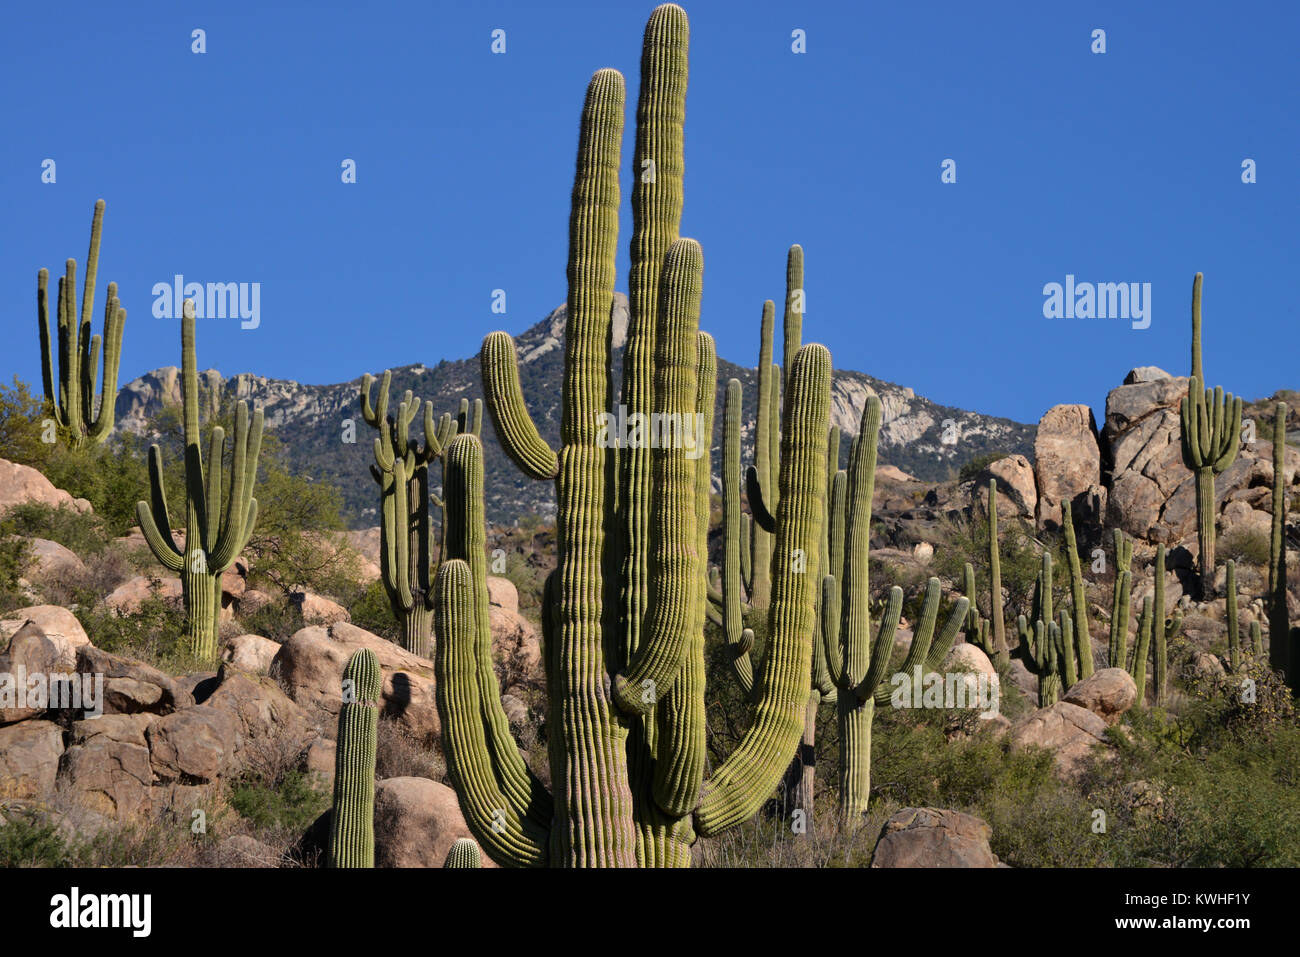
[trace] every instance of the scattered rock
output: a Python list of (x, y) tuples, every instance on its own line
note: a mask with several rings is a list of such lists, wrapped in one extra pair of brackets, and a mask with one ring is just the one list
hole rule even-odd
[(45, 713), (51, 707), (50, 694), (55, 676), (70, 673), (62, 662), (63, 655), (59, 647), (47, 637), (34, 622), (28, 622), (14, 633), (4, 654), (0, 656), (0, 688), (6, 693), (0, 700), (0, 723), (16, 722)]
[(1017, 454), (999, 459), (989, 464), (976, 479), (973, 491), (986, 512), (988, 504), (988, 482), (991, 477), (997, 481), (999, 517), (1034, 517), (1038, 495), (1035, 482), (1034, 468), (1025, 456)]
[(85, 574), (86, 569), (80, 558), (72, 551), (59, 543), (41, 538), (27, 538), (29, 562), (25, 575), (34, 582), (54, 582), (74, 580)]
[(89, 645), (77, 648), (77, 671), (82, 674), (104, 675), (104, 714), (128, 714), (144, 712), (166, 714), (193, 705), (193, 696), (174, 679), (149, 665), (107, 652)]
[(0, 798), (37, 798), (53, 793), (58, 772), (60, 757), (64, 749), (62, 728), (52, 722), (40, 720), (30, 720), (0, 728)]
[(1085, 709), (1102, 718), (1106, 725), (1114, 725), (1136, 702), (1138, 692), (1133, 678), (1123, 668), (1104, 668), (1096, 671), (1088, 678), (1081, 680), (1067, 690), (1063, 700)]
[[(399, 777), (376, 782), (374, 811), (375, 831), (375, 866), (380, 867), (442, 867), (452, 843), (458, 838), (472, 836), (461, 812), (455, 792), (449, 787), (423, 777)], [(484, 867), (495, 867), (484, 854)]]
[(313, 622), (328, 625), (338, 622), (350, 622), (350, 616), (345, 608), (332, 600), (304, 591), (290, 593), (290, 601), (297, 607), (305, 622)]
[(16, 505), (32, 503), (58, 507), (67, 507), (81, 514), (92, 512), (92, 507), (87, 500), (74, 498), (68, 492), (57, 488), (40, 472), (32, 467), (0, 459), (0, 515)]
[(146, 735), (149, 727), (156, 719), (155, 715), (140, 714), (136, 715), (108, 715), (95, 719), (84, 719), (72, 723), (71, 744), (61, 757), (59, 768), (59, 787), (73, 796), (79, 805), (99, 814), (117, 817), (133, 815), (150, 809), (153, 774)]
[(490, 605), (500, 607), (511, 612), (518, 613), (518, 604), (519, 600), (517, 588), (509, 579), (493, 576), (487, 576), (487, 587)]
[(8, 639), (29, 621), (37, 625), (44, 634), (59, 650), (61, 670), (68, 671), (75, 670), (76, 648), (90, 643), (88, 636), (78, 619), (71, 611), (56, 605), (37, 605), (17, 609), (6, 613), (0, 623), (0, 640)]
[(1010, 732), (1012, 743), (1018, 747), (1038, 746), (1054, 751), (1057, 774), (1068, 779), (1078, 774), (1094, 745), (1108, 743), (1105, 734), (1107, 725), (1103, 719), (1087, 709), (1065, 701), (1061, 701), (1047, 708), (1040, 709), (1017, 722)]
[(1000, 864), (988, 845), (993, 831), (985, 821), (971, 815), (947, 809), (925, 808), (903, 808), (886, 821), (874, 851), (871, 868), (957, 867), (966, 868), (993, 868)]
[(135, 576), (117, 587), (104, 598), (103, 605), (119, 616), (127, 616), (139, 613), (144, 603), (152, 597), (157, 597), (179, 606), (183, 599), (183, 591), (180, 579), (172, 577), (151, 578), (144, 576)]
[(149, 726), (147, 733), (153, 771), (160, 780), (188, 784), (211, 783), (224, 773), (232, 760), (236, 745), (236, 722), (229, 713), (210, 707), (207, 703), (162, 716)]
[(243, 634), (231, 639), (223, 650), (222, 659), (237, 669), (255, 673), (264, 673), (268, 671), (274, 658), (280, 647), (279, 643), (253, 634)]

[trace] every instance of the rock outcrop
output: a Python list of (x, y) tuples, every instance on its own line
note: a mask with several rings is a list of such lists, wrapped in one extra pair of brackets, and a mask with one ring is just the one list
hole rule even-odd
[(993, 832), (987, 823), (974, 816), (953, 810), (930, 808), (903, 808), (886, 821), (875, 849), (871, 866), (875, 868), (918, 868), (922, 867), (965, 868), (993, 868), (1000, 864), (988, 845)]

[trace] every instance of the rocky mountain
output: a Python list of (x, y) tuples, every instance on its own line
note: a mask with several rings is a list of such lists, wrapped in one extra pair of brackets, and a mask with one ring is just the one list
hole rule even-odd
[[(357, 528), (376, 524), (376, 487), (368, 471), (372, 458), (370, 429), (358, 416), (359, 379), (331, 385), (308, 385), (245, 373), (226, 379), (213, 369), (201, 373), (201, 381), (214, 406), (222, 401), (246, 399), (264, 406), (268, 427), (278, 432), (293, 471), (336, 484), (342, 491), (348, 521)], [(845, 432), (854, 433), (869, 390), (881, 396), (884, 414), (879, 460), (927, 481), (951, 478), (965, 462), (993, 453), (1032, 455), (1035, 426), (933, 403), (911, 389), (855, 371), (836, 370), (833, 382), (832, 421)], [(558, 443), (566, 308), (563, 304), (516, 339), (523, 390), (543, 438)], [(524, 479), (499, 449), (490, 419), (484, 415), (488, 519), (507, 524), (527, 514), (550, 515), (555, 510), (553, 485)], [(436, 412), (455, 411), (461, 398), (481, 398), (478, 357), (393, 368), (392, 387), (395, 396), (407, 389), (433, 402)], [(167, 403), (180, 403), (180, 370), (169, 366), (146, 374), (121, 387), (116, 409), (118, 428), (142, 434), (149, 418)], [(732, 376), (742, 381), (745, 403), (744, 422), (753, 423), (757, 372), (719, 358), (718, 402), (713, 441), (716, 456), (721, 438), (722, 385)], [(613, 317), (614, 374), (619, 377), (628, 319), (627, 297), (616, 292)], [(746, 461), (753, 451), (749, 426), (742, 435)], [(355, 441), (347, 442), (347, 419), (355, 424)], [(848, 441), (841, 444), (842, 462), (847, 463)]]

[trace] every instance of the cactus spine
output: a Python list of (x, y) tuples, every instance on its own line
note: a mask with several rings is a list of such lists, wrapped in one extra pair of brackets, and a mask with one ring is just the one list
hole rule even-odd
[(137, 518), (147, 543), (160, 564), (181, 576), (191, 653), (202, 662), (215, 662), (217, 650), (217, 621), (220, 610), (222, 573), (231, 566), (250, 538), (256, 523), (258, 504), (253, 496), (264, 422), (263, 410), (257, 408), (250, 419), (246, 402), (237, 403), (231, 473), (226, 501), (222, 507), (224, 431), (219, 425), (211, 429), (206, 470), (200, 446), (199, 393), (195, 347), (195, 312), (192, 300), (184, 300), (182, 324), (182, 388), (185, 443), (186, 517), (185, 551), (181, 550), (173, 537), (163, 475), (161, 449), (155, 444), (149, 450), (151, 502), (137, 504)]
[(1062, 523), (1065, 531), (1066, 553), (1070, 576), (1074, 641), (1078, 656), (1080, 680), (1092, 676), (1094, 666), (1091, 639), (1087, 615), (1086, 592), (1078, 550), (1070, 503), (1067, 499), (1062, 504)]
[[(487, 635), (482, 549), (455, 526), (481, 526), (481, 457), (477, 438), (461, 435), (447, 452), (447, 550), (437, 577), (435, 618), (438, 695), (449, 771), (471, 829), (487, 853), (504, 865), (615, 866), (686, 866), (692, 841), (748, 819), (776, 788), (800, 739), (811, 671), (814, 592), (819, 565), (830, 393), (830, 356), (822, 346), (803, 346), (795, 357), (786, 396), (767, 648), (757, 696), (757, 717), (734, 753), (704, 782), (702, 644), (698, 636), (709, 579), (700, 546), (699, 467), (680, 442), (613, 450), (598, 438), (614, 393), (610, 379), (610, 321), (617, 237), (623, 82), (617, 71), (601, 70), (592, 79), (583, 111), (570, 222), (569, 286), (560, 449), (555, 453), (541, 440), (522, 400), (513, 342), (504, 332), (487, 336), (480, 356), (486, 402), (506, 454), (529, 476), (556, 480), (558, 564), (547, 585), (544, 646), (552, 733), (549, 738), (553, 796), (528, 776), (500, 709)], [(681, 205), (681, 131), (686, 81), (687, 20), (679, 6), (657, 7), (646, 28), (634, 169), (655, 168), (654, 178), (639, 176), (633, 194), (630, 316), (622, 395), (630, 415), (694, 416), (704, 394), (712, 404), (712, 340), (697, 333), (703, 255), (695, 241), (676, 237)]]
[(1286, 674), (1293, 688), (1300, 688), (1300, 669), (1294, 658), (1296, 653), (1290, 630), (1287, 600), (1287, 559), (1285, 543), (1285, 531), (1287, 508), (1285, 462), (1287, 405), (1279, 401), (1275, 407), (1273, 427), (1273, 466), (1272, 517), (1270, 543), (1268, 623), (1270, 640), (1269, 662), (1271, 668)]
[(444, 862), (444, 869), (477, 869), (482, 867), (480, 849), (477, 843), (469, 838), (458, 838), (453, 843)]
[(362, 648), (351, 656), (343, 672), (342, 695), (339, 717), (329, 858), (329, 866), (340, 868), (370, 868), (374, 866), (374, 781), (377, 746), (378, 709), (381, 687), (380, 667), (375, 652)]
[(1230, 466), (1236, 457), (1241, 429), (1242, 400), (1218, 387), (1211, 390), (1205, 386), (1201, 350), (1201, 303), (1202, 273), (1197, 273), (1194, 279), (1192, 303), (1192, 375), (1188, 395), (1181, 401), (1180, 418), (1183, 457), (1186, 466), (1195, 473), (1196, 488), (1200, 579), (1203, 601), (1214, 598), (1216, 518), (1215, 476)]
[[(44, 394), (56, 426), (73, 450), (104, 441), (113, 428), (122, 335), (127, 312), (118, 301), (116, 282), (110, 282), (107, 288), (102, 336), (90, 334), (105, 202), (101, 199), (95, 203), (79, 318), (76, 299), (76, 260), (69, 258), (65, 264), (65, 275), (59, 279), (56, 306), (59, 377), (56, 391), (54, 372), (54, 347), (50, 333), (48, 299), (48, 269), (39, 269), (37, 299)], [(98, 402), (94, 394), (102, 342), (102, 378)]]

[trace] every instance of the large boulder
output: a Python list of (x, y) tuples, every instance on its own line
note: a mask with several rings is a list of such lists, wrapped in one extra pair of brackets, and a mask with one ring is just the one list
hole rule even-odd
[(493, 661), (500, 686), (504, 689), (523, 684), (539, 685), (543, 680), (540, 636), (530, 622), (517, 613), (501, 606), (491, 605), (489, 609), (489, 618), (492, 641)]
[(232, 767), (237, 745), (237, 726), (235, 718), (226, 711), (211, 707), (206, 703), (169, 714), (154, 721), (147, 730), (153, 772), (160, 781), (188, 784), (202, 784), (214, 781)]
[(36, 798), (50, 795), (54, 789), (58, 772), (60, 756), (64, 750), (62, 729), (51, 721), (31, 720), (0, 728), (0, 798)]
[(0, 516), (15, 505), (32, 503), (58, 507), (67, 507), (79, 513), (87, 513), (93, 509), (87, 500), (75, 498), (65, 491), (57, 488), (40, 472), (32, 467), (0, 459)]
[(54, 682), (65, 680), (70, 671), (63, 662), (62, 650), (33, 622), (28, 622), (13, 634), (4, 653), (0, 657), (0, 724), (21, 721), (44, 713), (55, 704), (50, 698)]
[(1017, 747), (1040, 747), (1053, 751), (1056, 771), (1060, 777), (1068, 779), (1075, 777), (1082, 769), (1094, 745), (1108, 744), (1106, 736), (1107, 724), (1102, 718), (1087, 709), (1066, 701), (1060, 701), (1054, 705), (1040, 709), (1026, 716), (1014, 725), (1009, 733), (1013, 745)]
[[(448, 852), (456, 839), (472, 837), (461, 811), (455, 792), (449, 787), (423, 777), (398, 777), (376, 782), (374, 805), (375, 861), (376, 867), (443, 867)], [(496, 867), (484, 854), (483, 867)]]
[(326, 626), (315, 625), (299, 630), (281, 646), (273, 661), (273, 669), (295, 703), (317, 713), (327, 733), (332, 735), (341, 702), (341, 684), (343, 669), (349, 657), (360, 648), (368, 648), (375, 652), (381, 666), (383, 714), (393, 718), (422, 742), (436, 742), (440, 736), (441, 726), (434, 694), (434, 674), (432, 662), (407, 651), (392, 643), (345, 621)]
[(222, 650), (222, 660), (241, 670), (256, 673), (267, 673), (280, 647), (279, 643), (254, 634), (244, 634), (232, 638)]
[(1091, 408), (1082, 404), (1062, 404), (1050, 408), (1040, 420), (1035, 437), (1035, 472), (1038, 494), (1036, 520), (1039, 527), (1058, 527), (1062, 519), (1062, 504), (1085, 495), (1101, 482), (1101, 454), (1096, 423)]
[(121, 817), (150, 810), (153, 773), (146, 733), (157, 717), (147, 714), (132, 715), (108, 715), (95, 719), (85, 719), (74, 722), (71, 731), (71, 744), (63, 754), (59, 766), (59, 786), (83, 807), (102, 815)]
[(871, 866), (875, 868), (920, 868), (924, 867), (993, 868), (1000, 864), (988, 845), (993, 831), (985, 821), (971, 815), (947, 809), (925, 808), (903, 808), (886, 821), (875, 849)]
[(502, 608), (508, 611), (518, 613), (519, 599), (517, 588), (513, 582), (505, 578), (494, 576), (487, 576), (487, 587), (490, 605)]
[(305, 622), (317, 623), (328, 625), (338, 622), (350, 622), (350, 616), (347, 610), (339, 604), (327, 598), (305, 591), (298, 591), (290, 594), (290, 601), (298, 610)]
[(169, 576), (161, 577), (134, 576), (116, 588), (103, 599), (103, 605), (117, 615), (127, 616), (139, 613), (145, 602), (154, 597), (160, 598), (179, 609), (183, 599), (182, 584), (179, 578)]
[(258, 768), (296, 763), (317, 733), (315, 720), (304, 709), (289, 698), (273, 678), (244, 672), (231, 665), (223, 665), (217, 677), (217, 685), (200, 707), (225, 713), (233, 720), (235, 732), (227, 762), (228, 773), (250, 767)]
[(73, 551), (54, 541), (41, 538), (28, 538), (28, 566), (25, 573), (29, 579), (36, 582), (63, 582), (74, 581), (84, 575), (86, 570), (82, 561)]
[(0, 619), (0, 641), (9, 639), (28, 622), (34, 623), (59, 649), (61, 670), (70, 671), (75, 670), (76, 648), (90, 643), (89, 637), (75, 615), (67, 609), (53, 605), (37, 605), (24, 607), (5, 613)]
[(973, 490), (980, 503), (987, 511), (988, 497), (988, 484), (990, 477), (997, 482), (999, 517), (1034, 517), (1038, 497), (1033, 466), (1024, 455), (1016, 454), (996, 460), (988, 465), (977, 477)]
[(1136, 703), (1138, 692), (1134, 680), (1124, 668), (1111, 667), (1097, 670), (1089, 677), (1078, 682), (1066, 691), (1064, 697), (1065, 701), (1083, 708), (1102, 718), (1106, 725), (1114, 725)]
[(92, 644), (77, 648), (77, 671), (82, 675), (103, 676), (104, 682), (103, 710), (105, 714), (127, 714), (142, 713), (165, 714), (192, 706), (194, 702), (192, 695), (177, 680), (146, 664), (96, 648)]

